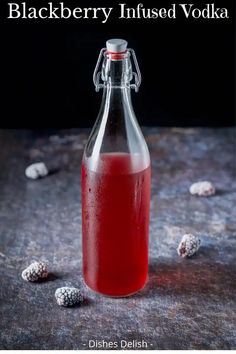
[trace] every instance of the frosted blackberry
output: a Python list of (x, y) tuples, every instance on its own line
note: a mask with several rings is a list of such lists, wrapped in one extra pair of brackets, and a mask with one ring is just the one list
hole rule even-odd
[(73, 306), (77, 304), (81, 304), (83, 301), (83, 296), (79, 289), (71, 287), (61, 287), (63, 288), (58, 288), (55, 293), (55, 297), (58, 305), (60, 306), (64, 306), (68, 307)]
[(182, 239), (177, 249), (178, 254), (182, 257), (190, 257), (194, 255), (196, 253), (200, 246), (201, 240), (197, 237), (191, 234), (185, 234), (182, 238)]
[(28, 166), (25, 171), (25, 175), (29, 178), (32, 179), (36, 179), (41, 178), (47, 176), (49, 172), (47, 167), (46, 167), (45, 163), (41, 162), (37, 163), (34, 163)]
[(36, 261), (34, 262), (22, 272), (22, 277), (25, 281), (34, 282), (42, 278), (46, 278), (48, 275), (47, 265), (43, 262), (38, 262)]
[(215, 194), (215, 188), (211, 182), (205, 181), (200, 181), (202, 182), (197, 182), (191, 185), (189, 190), (192, 195), (205, 196), (210, 196)]

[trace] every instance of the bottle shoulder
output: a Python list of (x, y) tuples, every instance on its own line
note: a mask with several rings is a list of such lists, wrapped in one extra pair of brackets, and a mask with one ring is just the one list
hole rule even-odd
[(102, 153), (95, 157), (94, 155), (87, 157), (84, 155), (82, 163), (83, 168), (86, 170), (92, 171), (101, 175), (105, 174), (114, 175), (127, 175), (137, 173), (139, 173), (148, 169), (150, 170), (150, 159), (149, 163), (139, 154), (131, 154), (119, 152), (109, 152), (107, 153)]
[(150, 158), (148, 148), (133, 109), (129, 89), (120, 87), (116, 89), (109, 87), (104, 92), (101, 107), (84, 152), (84, 159), (89, 159), (91, 165), (95, 166), (98, 159), (101, 155), (108, 156), (103, 154), (125, 154), (132, 158), (133, 166), (137, 166), (137, 160), (140, 166), (142, 165), (142, 169), (147, 168), (150, 164)]

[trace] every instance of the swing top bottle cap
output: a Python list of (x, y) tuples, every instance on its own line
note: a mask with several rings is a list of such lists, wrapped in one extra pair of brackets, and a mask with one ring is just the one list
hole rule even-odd
[(109, 39), (111, 40), (107, 40), (106, 45), (107, 51), (113, 53), (121, 53), (126, 51), (127, 47), (128, 44), (126, 40), (120, 39)]

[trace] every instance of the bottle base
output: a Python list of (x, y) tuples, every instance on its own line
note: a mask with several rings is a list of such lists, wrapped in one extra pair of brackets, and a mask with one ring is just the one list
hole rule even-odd
[(134, 295), (143, 290), (146, 286), (148, 282), (148, 276), (143, 286), (140, 288), (129, 293), (120, 295), (115, 295), (104, 293), (100, 291), (98, 291), (92, 288), (91, 286), (87, 284), (85, 280), (84, 279), (84, 283), (88, 289), (99, 295), (101, 295), (105, 297), (112, 298), (123, 298), (130, 297)]

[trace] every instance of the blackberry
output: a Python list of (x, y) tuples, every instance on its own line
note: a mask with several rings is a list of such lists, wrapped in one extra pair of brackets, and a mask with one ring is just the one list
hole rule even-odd
[(211, 182), (205, 181), (200, 181), (202, 182), (197, 182), (191, 185), (189, 190), (192, 195), (205, 196), (210, 196), (215, 194), (215, 188)]
[(199, 249), (201, 242), (201, 240), (197, 237), (191, 234), (185, 234), (182, 239), (177, 249), (178, 254), (182, 257), (184, 258), (193, 256), (197, 251)]
[(28, 166), (25, 171), (25, 175), (29, 178), (32, 179), (36, 179), (41, 178), (47, 176), (49, 172), (47, 167), (46, 167), (45, 163), (41, 162), (37, 163), (34, 163)]
[(48, 275), (47, 265), (43, 262), (38, 262), (36, 261), (34, 262), (22, 272), (22, 277), (25, 281), (34, 282), (42, 278), (46, 278)]
[(79, 289), (71, 287), (61, 287), (63, 288), (58, 288), (55, 293), (55, 297), (58, 305), (60, 306), (64, 306), (68, 307), (73, 306), (77, 304), (81, 304), (83, 301), (83, 296)]

